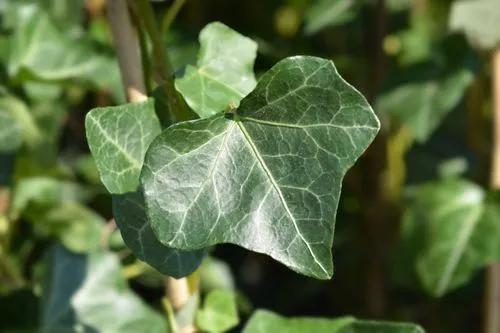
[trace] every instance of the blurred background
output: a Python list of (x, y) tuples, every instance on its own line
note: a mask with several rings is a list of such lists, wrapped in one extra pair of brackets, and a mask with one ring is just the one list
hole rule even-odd
[[(402, 223), (413, 189), (424, 183), (458, 175), (488, 188), (491, 144), (491, 99), (490, 52), (478, 42), (464, 34), (460, 17), (452, 24), (453, 0), (263, 0), (241, 1), (219, 0), (186, 0), (166, 36), (168, 53), (174, 68), (180, 73), (185, 65), (196, 63), (199, 31), (209, 22), (220, 21), (259, 43), (255, 70), (257, 77), (282, 58), (294, 55), (314, 55), (332, 59), (343, 77), (365, 95), (382, 121), (382, 129), (375, 142), (345, 178), (337, 218), (333, 253), (336, 273), (331, 281), (319, 281), (296, 274), (270, 258), (230, 245), (216, 246), (201, 269), (203, 290), (216, 287), (237, 289), (239, 309), (244, 320), (254, 308), (265, 308), (286, 315), (338, 317), (351, 314), (363, 318), (418, 322), (429, 332), (447, 333), (478, 332), (481, 323), (485, 273), (480, 269), (474, 270), (467, 279), (438, 299), (426, 292), (417, 276), (414, 253), (424, 246), (419, 240), (402, 244)], [(57, 242), (73, 253), (85, 254), (96, 246), (104, 246), (119, 255), (121, 268), (133, 291), (153, 307), (159, 308), (163, 294), (162, 276), (134, 259), (111, 222), (111, 198), (102, 185), (85, 139), (84, 116), (93, 107), (125, 103), (103, 0), (0, 0), (0, 108), (15, 110), (15, 122), (9, 121), (10, 113), (0, 113), (0, 237), (2, 242), (0, 276), (0, 332), (32, 331), (51, 315), (38, 309), (65, 283), (54, 279), (54, 270), (47, 283), (47, 271), (52, 271), (49, 251)], [(160, 21), (173, 1), (155, 1), (155, 11)]]

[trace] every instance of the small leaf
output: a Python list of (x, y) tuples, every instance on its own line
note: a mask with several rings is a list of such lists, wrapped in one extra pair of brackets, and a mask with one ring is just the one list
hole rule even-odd
[(500, 7), (497, 0), (462, 0), (453, 3), (450, 18), (450, 29), (456, 31), (463, 31), (474, 46), (475, 45), (481, 48), (491, 50), (500, 45), (500, 31), (498, 28), (498, 22), (500, 22)]
[(401, 122), (407, 126), (412, 132), (418, 142), (426, 142), (440, 124), (444, 118), (460, 101), (467, 88), (473, 80), (473, 73), (469, 70), (464, 68), (456, 71), (439, 81), (433, 80), (416, 83), (410, 83), (399, 86), (381, 96), (377, 102), (377, 109), (383, 112), (389, 113), (399, 118)]
[(311, 35), (316, 33), (325, 28), (341, 25), (347, 23), (355, 17), (359, 8), (359, 4), (354, 0), (317, 0), (311, 8), (305, 13), (305, 25), (304, 30), (307, 35)]
[(199, 328), (203, 331), (214, 333), (224, 332), (229, 330), (237, 325), (239, 321), (236, 304), (236, 297), (233, 292), (224, 290), (213, 290), (206, 296), (203, 307), (197, 311), (196, 322)]
[[(499, 201), (490, 196), (485, 202), (483, 190), (476, 185), (462, 179), (447, 179), (440, 182), (425, 184), (416, 188), (412, 194), (412, 200), (406, 211), (402, 228), (402, 244), (413, 244), (413, 248), (406, 249), (408, 261), (414, 260), (416, 267), (416, 272), (424, 288), (434, 296), (441, 296), (467, 282), (477, 270), (496, 259), (500, 259), (500, 253), (498, 245), (500, 241), (500, 230), (497, 222), (500, 217), (500, 208)], [(408, 250), (414, 253), (408, 255)]]
[(113, 195), (113, 212), (115, 220), (125, 242), (139, 259), (146, 262), (162, 273), (176, 277), (182, 277), (192, 272), (199, 266), (204, 255), (204, 251), (185, 252), (167, 247), (158, 242), (149, 225), (144, 210), (144, 202), (142, 191), (138, 189), (140, 172), (146, 150), (151, 142), (160, 132), (160, 123), (155, 113), (153, 98), (145, 102), (106, 108), (100, 108), (90, 111), (86, 118), (86, 130), (90, 149), (98, 167), (103, 183)]
[(280, 62), (264, 75), (254, 91), (241, 102), (241, 106), (231, 114), (218, 114), (209, 118), (172, 125), (155, 139), (148, 150), (141, 176), (149, 221), (160, 243), (180, 249), (193, 250), (219, 243), (233, 243), (254, 251), (267, 254), (302, 274), (324, 279), (331, 277), (333, 273), (331, 252), (335, 216), (343, 176), (373, 140), (379, 128), (379, 122), (364, 97), (340, 77), (331, 61), (313, 57), (293, 57)]
[(188, 64), (184, 76), (175, 81), (176, 88), (183, 96), (190, 107), (202, 118), (206, 118), (226, 109), (230, 105), (238, 106), (242, 98), (252, 91), (256, 83), (253, 71), (253, 67), (256, 55), (257, 45), (254, 41), (240, 34), (219, 22), (215, 22), (206, 26), (200, 33), (200, 49), (198, 57), (197, 68)]
[(343, 317), (335, 319), (317, 318), (308, 317), (288, 318), (282, 317), (271, 312), (263, 310), (257, 310), (250, 319), (244, 328), (243, 333), (266, 333), (270, 332), (277, 333), (301, 333), (305, 332), (324, 333), (425, 333), (422, 329), (416, 325), (400, 323), (396, 323), (369, 321), (358, 320), (352, 317)]
[(118, 259), (115, 255), (108, 253), (93, 253), (87, 256), (74, 254), (57, 245), (51, 252), (48, 271), (42, 291), (43, 307), (40, 331), (49, 333), (82, 331), (133, 333), (141, 331), (156, 333), (168, 332), (166, 323), (162, 317), (146, 305), (128, 287), (127, 282), (121, 274), (121, 267)]
[(139, 184), (139, 177), (145, 153), (151, 141), (161, 132), (160, 123), (154, 111), (153, 100), (149, 100), (142, 103), (134, 103), (111, 107), (93, 109), (87, 114), (85, 122), (87, 137), (90, 149), (95, 160), (103, 183), (111, 194), (122, 194), (135, 191)]

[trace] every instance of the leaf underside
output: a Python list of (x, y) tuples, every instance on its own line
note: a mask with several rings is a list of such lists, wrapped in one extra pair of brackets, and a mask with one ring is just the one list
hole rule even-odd
[(331, 253), (335, 216), (343, 176), (372, 141), (379, 128), (379, 122), (363, 96), (341, 78), (331, 61), (313, 57), (291, 57), (280, 62), (264, 75), (253, 92), (243, 99), (235, 113), (220, 113), (210, 118), (177, 124), (167, 129), (153, 141), (147, 152), (141, 176), (149, 222), (159, 241), (166, 245), (185, 250), (198, 249), (219, 243), (233, 243), (253, 251), (267, 254), (302, 274), (324, 279), (331, 277), (333, 273)]

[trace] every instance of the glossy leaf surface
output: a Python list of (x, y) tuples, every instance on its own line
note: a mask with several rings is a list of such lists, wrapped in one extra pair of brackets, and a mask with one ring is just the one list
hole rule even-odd
[(175, 84), (177, 89), (183, 96), (190, 107), (202, 118), (208, 117), (226, 109), (231, 104), (237, 106), (243, 97), (253, 90), (256, 84), (253, 69), (257, 48), (257, 44), (250, 39), (240, 34), (221, 23), (215, 22), (206, 26), (200, 33), (200, 43), (201, 47), (199, 52), (197, 66), (188, 65), (183, 77), (176, 80)]
[(363, 96), (339, 76), (332, 62), (316, 57), (292, 57), (280, 62), (264, 75), (253, 92), (243, 100), (237, 110), (205, 119), (177, 124), (167, 129), (153, 142), (148, 150), (141, 176), (149, 221), (157, 237), (163, 244), (183, 249), (197, 249), (220, 243), (233, 243), (254, 251), (267, 254), (300, 273), (323, 279), (331, 277), (333, 273), (331, 250), (336, 209), (339, 199), (342, 177), (373, 140), (379, 128), (379, 122)]

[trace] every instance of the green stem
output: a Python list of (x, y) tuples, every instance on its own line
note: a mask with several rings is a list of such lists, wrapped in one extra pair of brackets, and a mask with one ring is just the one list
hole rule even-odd
[(186, 2), (186, 0), (175, 0), (174, 2), (168, 10), (165, 16), (164, 17), (162, 24), (162, 35), (165, 36), (181, 9)]
[(187, 120), (189, 118), (186, 105), (175, 89), (172, 73), (172, 69), (169, 62), (166, 48), (164, 47), (154, 12), (149, 0), (138, 0), (133, 2), (136, 4), (139, 16), (146, 31), (152, 43), (152, 50), (154, 67), (159, 77), (159, 83), (163, 86), (169, 106), (169, 110), (175, 121)]

